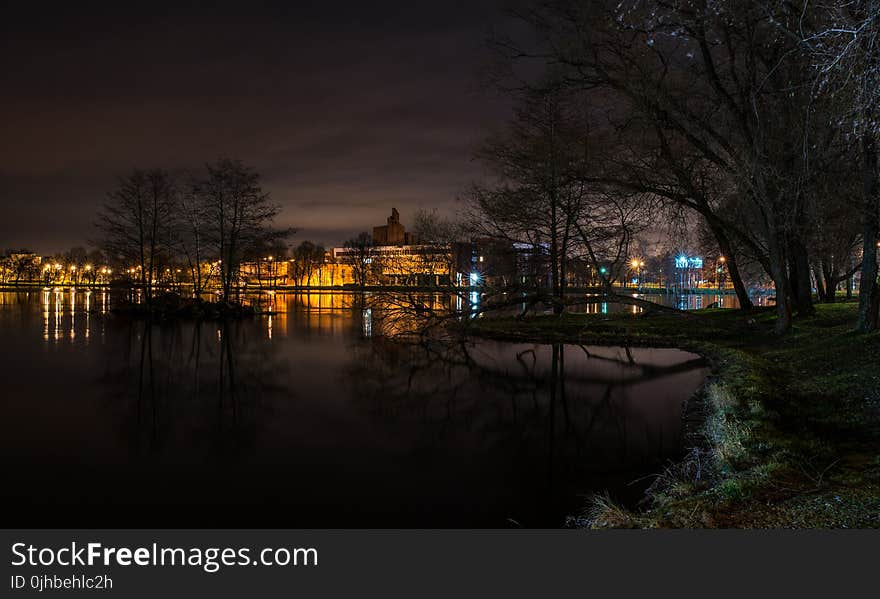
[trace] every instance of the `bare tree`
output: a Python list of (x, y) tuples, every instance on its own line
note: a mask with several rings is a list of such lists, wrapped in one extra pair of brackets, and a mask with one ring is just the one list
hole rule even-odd
[[(614, 125), (632, 136), (625, 145), (632, 152), (602, 176), (634, 190), (654, 194), (700, 213), (718, 235), (719, 245), (741, 246), (757, 257), (774, 281), (777, 293), (777, 331), (790, 329), (793, 309), (806, 314), (812, 310), (806, 242), (801, 225), (805, 220), (809, 166), (809, 114), (812, 98), (805, 74), (805, 56), (796, 42), (773, 25), (761, 3), (729, 0), (708, 4), (697, 0), (671, 3), (630, 0), (623, 2), (563, 0), (537, 3), (517, 13), (539, 34), (539, 46), (531, 48), (510, 40), (499, 40), (498, 46), (516, 62), (537, 57), (559, 71), (566, 86), (612, 101), (618, 118)], [(791, 25), (800, 15), (785, 7), (774, 16)], [(732, 196), (738, 200), (739, 212), (730, 215), (719, 210)]]
[(374, 245), (371, 234), (365, 232), (361, 232), (356, 236), (348, 240), (344, 243), (344, 247), (348, 250), (344, 256), (344, 261), (351, 266), (354, 278), (358, 286), (363, 290), (371, 278), (376, 269), (377, 264), (372, 249)]
[(828, 0), (811, 3), (795, 3), (793, 9), (800, 10), (801, 18), (793, 24), (779, 18), (772, 5), (763, 3), (769, 18), (776, 27), (805, 47), (813, 60), (816, 89), (820, 96), (832, 97), (836, 109), (829, 115), (830, 124), (845, 129), (857, 143), (862, 185), (861, 219), (862, 223), (862, 257), (857, 330), (867, 332), (876, 330), (880, 324), (880, 287), (878, 283), (878, 243), (880, 236), (880, 175), (877, 144), (880, 133), (880, 0), (854, 0), (842, 2)]
[(325, 256), (325, 250), (322, 246), (306, 240), (298, 245), (293, 251), (293, 255), (291, 262), (292, 273), (295, 284), (302, 286), (310, 286), (312, 278), (316, 271), (323, 265)]
[(579, 120), (578, 107), (570, 102), (567, 96), (555, 87), (544, 91), (526, 94), (505, 130), (489, 137), (477, 151), (477, 157), (489, 170), (494, 179), (489, 185), (474, 185), (470, 195), (471, 209), (475, 213), (471, 221), (479, 224), (479, 233), (533, 247), (535, 255), (546, 254), (549, 265), (550, 286), (556, 313), (562, 312), (567, 278), (566, 274), (575, 234), (575, 222), (580, 214), (585, 192), (582, 177), (586, 155), (583, 149), (585, 128)]
[(152, 304), (154, 287), (162, 256), (170, 251), (170, 240), (168, 236), (176, 191), (171, 177), (166, 171), (159, 169), (145, 171), (136, 169), (126, 176), (120, 178), (117, 188), (108, 194), (108, 199), (98, 216), (96, 225), (101, 235), (99, 245), (106, 253), (128, 266), (134, 264), (137, 271), (137, 279), (144, 294), (145, 303)]
[(219, 261), (219, 271), (223, 301), (230, 301), (233, 288), (238, 284), (241, 261), (248, 248), (274, 237), (283, 237), (290, 234), (290, 230), (276, 231), (270, 228), (271, 222), (279, 211), (279, 207), (271, 202), (269, 195), (261, 189), (259, 173), (237, 160), (221, 159), (207, 166), (207, 176), (197, 184), (196, 189), (206, 213), (207, 230), (204, 237), (213, 254)]
[(207, 257), (207, 246), (209, 226), (208, 221), (208, 208), (205, 194), (201, 193), (200, 180), (193, 174), (189, 174), (185, 185), (182, 191), (178, 196), (173, 225), (175, 249), (185, 263), (190, 275), (193, 287), (193, 294), (196, 298), (202, 293), (208, 281), (203, 270), (203, 262)]

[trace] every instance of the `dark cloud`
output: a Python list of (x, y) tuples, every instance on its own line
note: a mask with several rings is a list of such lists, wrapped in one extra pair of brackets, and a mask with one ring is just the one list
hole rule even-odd
[(497, 3), (268, 2), (216, 3), (179, 2), (165, 7), (155, 3), (68, 4), (58, 9), (8, 8), (1, 26), (0, 117), (6, 142), (0, 150), (0, 201), (7, 217), (0, 220), (0, 247), (31, 246), (46, 252), (81, 243), (90, 237), (93, 214), (117, 175), (133, 167), (193, 168), (221, 156), (238, 156), (264, 173), (265, 186), (283, 207), (282, 222), (325, 244), (337, 243), (350, 234), (382, 222), (394, 204), (405, 218), (419, 207), (451, 210), (456, 195), (479, 172), (469, 155), (477, 138), (505, 115), (505, 102), (479, 90), (479, 72), (490, 60), (485, 41), (488, 28), (500, 18)]

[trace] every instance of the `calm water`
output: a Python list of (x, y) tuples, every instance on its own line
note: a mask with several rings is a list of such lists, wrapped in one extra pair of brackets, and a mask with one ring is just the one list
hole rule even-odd
[(383, 302), (364, 307), (348, 294), (276, 295), (277, 315), (223, 325), (188, 322), (148, 326), (106, 314), (112, 300), (102, 292), (0, 292), (0, 451), (3, 463), (4, 526), (76, 526), (471, 527), (555, 527), (583, 507), (586, 495), (606, 489), (624, 502), (636, 502), (649, 481), (643, 479), (681, 451), (681, 406), (704, 380), (708, 370), (696, 355), (672, 349), (632, 349), (488, 342), (401, 342), (376, 335), (383, 318)]

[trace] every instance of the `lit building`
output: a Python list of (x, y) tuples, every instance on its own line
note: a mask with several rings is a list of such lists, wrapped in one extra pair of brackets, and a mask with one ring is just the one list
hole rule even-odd
[(451, 275), (454, 269), (453, 244), (419, 244), (417, 236), (406, 231), (404, 226), (400, 222), (400, 216), (397, 208), (392, 208), (391, 216), (388, 217), (386, 225), (373, 227), (372, 245), (363, 248), (343, 247), (332, 248), (332, 259), (334, 263), (350, 266), (354, 283), (362, 276), (367, 285), (435, 286), (448, 285), (453, 281)]
[(407, 233), (404, 226), (400, 222), (398, 209), (392, 208), (391, 216), (388, 217), (386, 225), (373, 227), (373, 235), (372, 237), (374, 246), (391, 246), (414, 245), (417, 243), (415, 235), (411, 233)]
[(452, 256), (452, 244), (417, 244), (415, 235), (406, 231), (400, 220), (399, 212), (394, 207), (385, 225), (374, 227), (371, 242), (362, 248), (348, 247), (335, 247), (321, 257), (304, 259), (294, 257), (290, 259), (268, 256), (258, 261), (242, 263), (240, 271), (242, 280), (249, 287), (265, 288), (292, 287), (328, 288), (358, 286), (362, 280), (365, 285), (413, 286), (437, 286), (450, 284), (454, 262)]

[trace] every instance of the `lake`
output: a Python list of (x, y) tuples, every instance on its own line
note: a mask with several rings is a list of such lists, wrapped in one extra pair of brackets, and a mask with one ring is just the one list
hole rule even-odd
[(0, 429), (5, 527), (151, 527), (155, 526), (278, 527), (558, 527), (584, 507), (590, 494), (606, 491), (625, 504), (636, 504), (655, 472), (682, 453), (682, 404), (701, 386), (709, 370), (699, 356), (675, 349), (592, 347), (452, 339), (394, 340), (378, 335), (384, 302), (364, 306), (350, 293), (273, 294), (274, 315), (223, 324), (183, 322), (150, 325), (120, 318), (108, 312), (113, 300), (106, 291), (37, 291), (0, 292), (0, 382), (2, 390)]

